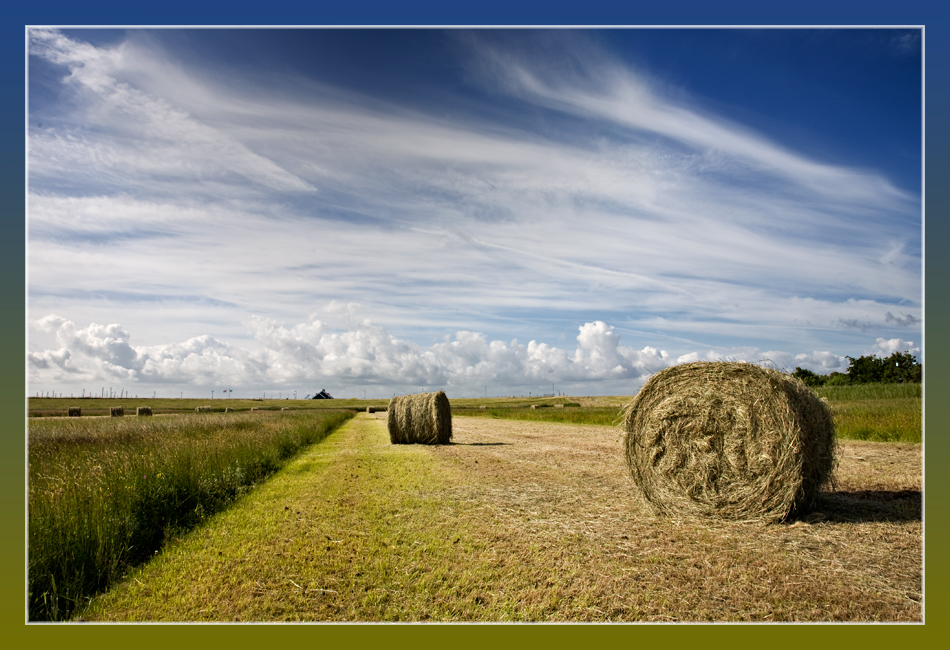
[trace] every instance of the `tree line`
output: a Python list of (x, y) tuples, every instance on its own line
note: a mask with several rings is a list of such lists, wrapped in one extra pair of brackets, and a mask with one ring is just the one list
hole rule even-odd
[(913, 354), (906, 352), (896, 352), (886, 358), (868, 355), (855, 358), (848, 356), (849, 367), (846, 372), (833, 372), (828, 375), (821, 375), (797, 366), (792, 374), (811, 387), (874, 383), (920, 383), (922, 379), (922, 366)]

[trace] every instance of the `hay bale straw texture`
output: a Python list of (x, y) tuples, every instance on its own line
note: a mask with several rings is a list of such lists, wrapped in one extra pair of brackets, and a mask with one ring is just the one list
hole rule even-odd
[(120, 417), (124, 416), (124, 407), (119, 406), (117, 407), (110, 407), (110, 417)]
[(137, 407), (136, 414), (138, 416), (152, 416), (152, 411), (150, 407), (146, 406), (144, 407)]
[(392, 398), (388, 406), (387, 422), (391, 444), (449, 444), (452, 434), (450, 405), (447, 397), (442, 390), (435, 393), (426, 393), (396, 397)]
[(70, 406), (72, 407), (68, 407), (67, 414), (68, 417), (81, 417), (81, 407), (74, 407)]
[(695, 515), (737, 520), (778, 521), (809, 509), (820, 491), (832, 485), (837, 449), (831, 412), (826, 404), (798, 379), (774, 370), (746, 363), (724, 362), (697, 362), (670, 367), (652, 376), (624, 411), (624, 442), (627, 465), (644, 498), (660, 513), (670, 515)]

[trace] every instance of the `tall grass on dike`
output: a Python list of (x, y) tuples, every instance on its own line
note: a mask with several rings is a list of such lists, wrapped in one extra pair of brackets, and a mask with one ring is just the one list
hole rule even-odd
[(835, 422), (836, 434), (839, 438), (880, 442), (897, 442), (918, 444), (922, 442), (922, 385), (918, 383), (869, 383), (850, 385), (821, 387), (815, 390), (819, 396), (827, 399)]
[(30, 620), (66, 620), (78, 606), (123, 576), (129, 568), (152, 557), (168, 539), (199, 524), (207, 516), (222, 509), (277, 470), (304, 447), (322, 440), (328, 433), (353, 416), (353, 412), (313, 411), (276, 414), (208, 414), (153, 418), (105, 418), (33, 419), (29, 426), (29, 494), (28, 571)]
[[(919, 444), (922, 440), (922, 386), (918, 383), (869, 383), (839, 386), (825, 386), (814, 389), (818, 396), (826, 399), (832, 411), (837, 437), (843, 439)], [(467, 409), (453, 411), (453, 415), (472, 417), (552, 422), (571, 424), (615, 426), (622, 420), (621, 407), (603, 406), (572, 408), (491, 407), (484, 409)]]

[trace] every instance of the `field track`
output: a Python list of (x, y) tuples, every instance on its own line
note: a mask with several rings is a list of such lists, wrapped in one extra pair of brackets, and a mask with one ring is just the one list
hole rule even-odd
[(657, 519), (639, 504), (624, 463), (617, 428), (455, 417), (451, 446), (389, 445), (384, 413), (358, 415), (233, 507), (173, 545), (79, 615), (86, 620), (264, 621), (741, 621), (921, 621), (921, 462), (919, 445), (844, 441), (837, 489), (805, 520), (776, 525)]

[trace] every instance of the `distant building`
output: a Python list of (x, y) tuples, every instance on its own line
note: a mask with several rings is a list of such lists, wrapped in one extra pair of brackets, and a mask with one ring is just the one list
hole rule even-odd
[(313, 398), (311, 399), (334, 399), (332, 395), (331, 395), (325, 390), (321, 390), (319, 393), (315, 394)]

